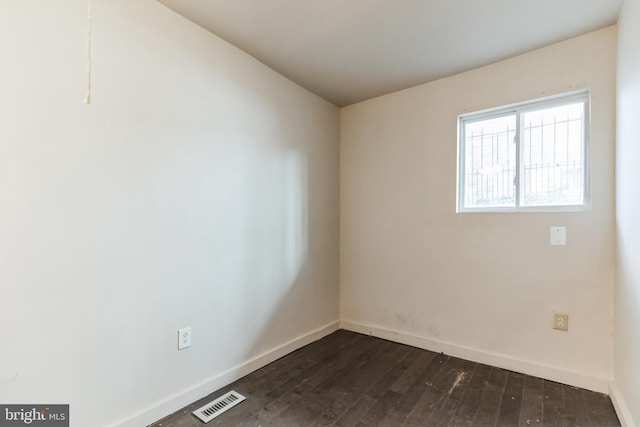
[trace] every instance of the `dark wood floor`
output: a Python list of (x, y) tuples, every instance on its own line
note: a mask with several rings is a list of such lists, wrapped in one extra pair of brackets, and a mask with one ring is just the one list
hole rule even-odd
[(210, 422), (205, 426), (278, 426), (334, 426), (338, 427), (401, 426), (502, 426), (507, 427), (518, 426), (599, 427), (620, 425), (608, 396), (509, 371), (375, 338), (341, 330), (286, 356), (152, 425), (156, 427), (197, 427), (205, 425), (190, 412), (232, 389), (246, 396), (246, 400)]

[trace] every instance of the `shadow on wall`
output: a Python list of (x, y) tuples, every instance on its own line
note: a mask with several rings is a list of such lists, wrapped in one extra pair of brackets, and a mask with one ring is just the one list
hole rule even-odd
[[(270, 350), (276, 345), (281, 344), (300, 334), (300, 325), (306, 323), (304, 319), (311, 309), (312, 296), (308, 295), (311, 289), (307, 272), (309, 237), (308, 233), (307, 162), (304, 154), (293, 150), (286, 150), (274, 166), (280, 182), (273, 182), (270, 187), (246, 196), (254, 199), (250, 204), (258, 209), (248, 213), (247, 222), (240, 237), (246, 257), (242, 262), (246, 267), (241, 270), (242, 277), (237, 278), (243, 295), (235, 301), (238, 307), (233, 311), (238, 315), (233, 321), (247, 331), (247, 335), (237, 337), (237, 343), (242, 347), (240, 360), (248, 360)], [(264, 182), (263, 177), (253, 175), (251, 182)], [(245, 311), (250, 306), (250, 313)]]
[[(201, 146), (210, 162), (203, 162), (208, 184), (200, 187), (194, 195), (203, 201), (207, 214), (199, 213), (188, 221), (205, 221), (205, 252), (209, 258), (205, 267), (199, 259), (203, 276), (196, 279), (197, 301), (187, 301), (176, 321), (194, 327), (194, 355), (198, 360), (185, 369), (201, 372), (195, 375), (196, 381), (210, 379), (244, 364), (338, 319), (338, 158), (337, 129), (327, 128), (327, 120), (313, 118), (313, 108), (296, 109), (295, 102), (283, 108), (286, 100), (270, 100), (268, 84), (237, 74), (226, 82), (227, 90), (234, 94), (235, 108), (252, 111), (248, 115), (260, 118), (252, 123), (217, 118), (213, 126), (225, 127), (229, 138), (221, 140), (206, 135), (206, 140), (189, 142)], [(160, 306), (165, 307), (170, 301), (162, 295)], [(179, 354), (182, 364), (190, 359)], [(174, 283), (172, 293), (179, 292)], [(215, 149), (203, 148), (214, 144)]]

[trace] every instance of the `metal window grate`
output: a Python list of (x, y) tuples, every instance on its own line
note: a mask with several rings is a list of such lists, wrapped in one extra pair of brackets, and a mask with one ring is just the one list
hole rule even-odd
[(244, 396), (234, 391), (230, 391), (224, 395), (194, 411), (193, 414), (205, 423), (210, 421), (240, 403), (246, 399)]
[(588, 201), (587, 169), (588, 165), (588, 92), (574, 93), (502, 107), (498, 109), (467, 114), (459, 117), (460, 129), (459, 154), (458, 211), (473, 210), (515, 210), (540, 207), (581, 207)]

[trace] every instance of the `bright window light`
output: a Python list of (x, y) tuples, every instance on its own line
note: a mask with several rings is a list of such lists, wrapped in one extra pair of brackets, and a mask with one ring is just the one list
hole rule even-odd
[(584, 208), (587, 198), (588, 93), (573, 94), (520, 104), (486, 112), (467, 114), (459, 117), (460, 134), (459, 147), (458, 211), (491, 211)]

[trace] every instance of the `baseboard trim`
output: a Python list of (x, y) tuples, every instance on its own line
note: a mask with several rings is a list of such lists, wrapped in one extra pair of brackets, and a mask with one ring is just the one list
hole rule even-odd
[(304, 334), (228, 370), (213, 376), (199, 383), (114, 424), (110, 427), (135, 427), (146, 426), (225, 386), (270, 363), (300, 348), (336, 331), (340, 328), (340, 321), (334, 321), (308, 333)]
[(592, 376), (579, 372), (567, 370), (505, 355), (458, 345), (430, 338), (415, 335), (348, 320), (344, 320), (340, 323), (342, 329), (364, 334), (432, 351), (439, 352), (464, 359), (497, 367), (565, 384), (603, 393), (609, 393), (611, 379)]
[(611, 382), (609, 386), (609, 394), (616, 412), (620, 421), (622, 427), (636, 427), (632, 419), (631, 413), (621, 391), (615, 382)]

